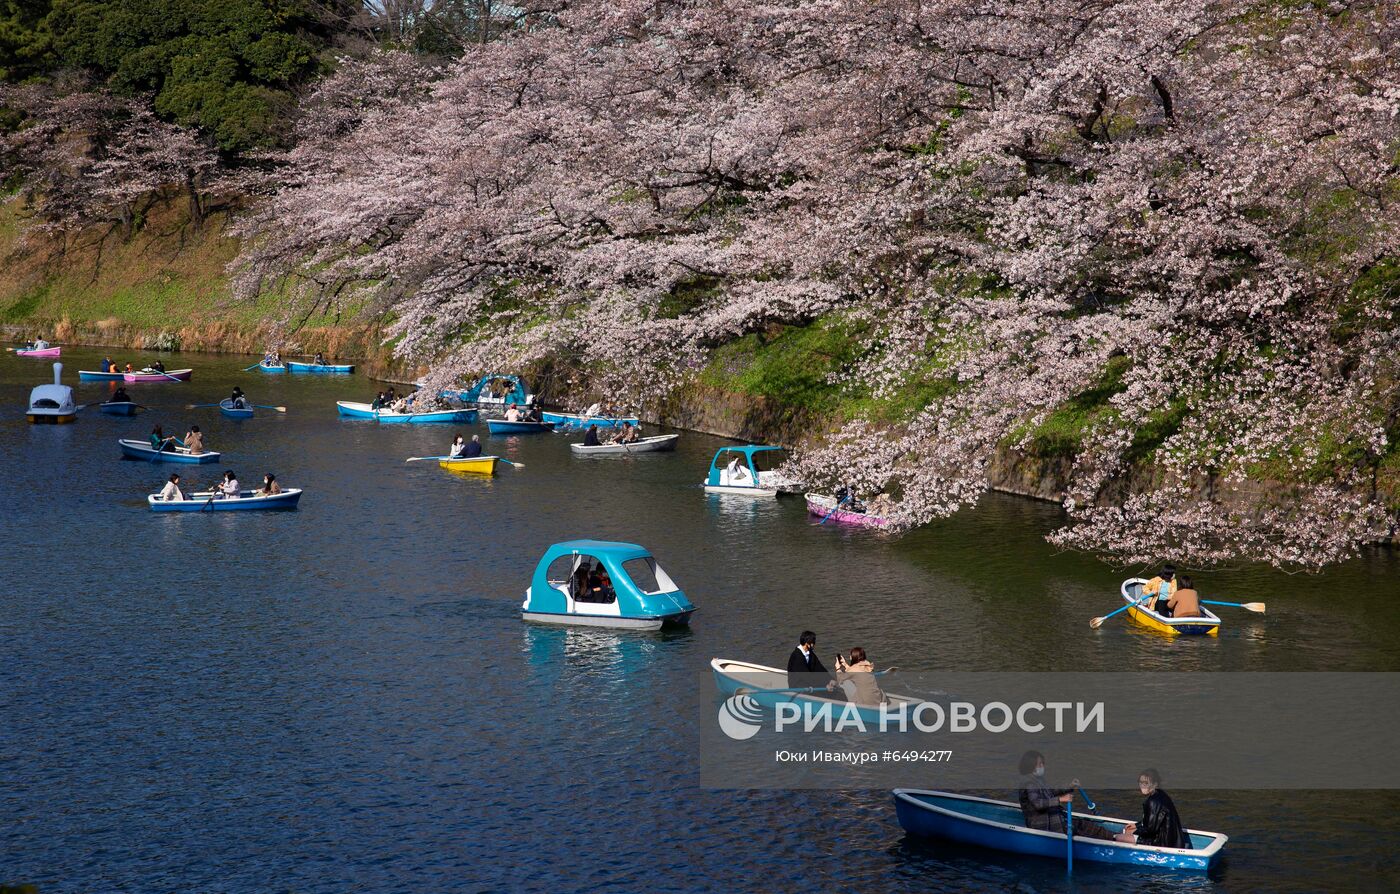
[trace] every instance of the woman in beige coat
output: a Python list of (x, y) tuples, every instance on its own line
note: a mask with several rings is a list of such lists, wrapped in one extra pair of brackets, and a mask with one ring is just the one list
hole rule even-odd
[(867, 658), (865, 650), (859, 646), (851, 649), (849, 663), (838, 652), (835, 676), (837, 684), (846, 694), (848, 702), (864, 706), (878, 706), (887, 702), (887, 697), (876, 683), (873, 665)]

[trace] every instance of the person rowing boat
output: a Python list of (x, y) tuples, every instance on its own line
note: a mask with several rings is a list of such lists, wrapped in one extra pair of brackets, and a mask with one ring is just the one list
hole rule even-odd
[(247, 409), (247, 400), (245, 394), (240, 387), (235, 385), (229, 398), (232, 409)]
[(235, 499), (241, 496), (240, 486), (234, 471), (226, 470), (222, 480), (215, 487), (211, 500), (215, 498), (226, 499)]
[(109, 398), (109, 402), (114, 403), (125, 403), (130, 402), (130, 396), (122, 386), (118, 386)]
[(162, 428), (158, 423), (153, 428), (149, 440), (153, 449), (159, 452), (168, 451), (175, 451), (179, 447), (185, 446), (179, 439), (173, 436), (164, 436)]
[[(1070, 788), (1051, 788), (1045, 780), (1046, 764), (1042, 753), (1030, 749), (1024, 753), (1018, 766), (1023, 779), (1017, 793), (1026, 827), (1063, 834), (1066, 832), (1064, 805), (1071, 801), (1079, 784), (1078, 779), (1072, 780)], [(1116, 836), (1098, 823), (1076, 816), (1074, 820), (1073, 836), (1113, 841)]]

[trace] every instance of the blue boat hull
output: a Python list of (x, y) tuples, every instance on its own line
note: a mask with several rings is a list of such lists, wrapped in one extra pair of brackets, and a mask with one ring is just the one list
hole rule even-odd
[(252, 492), (244, 492), (244, 497), (237, 499), (212, 499), (197, 494), (197, 498), (168, 502), (159, 500), (157, 494), (147, 498), (151, 511), (166, 512), (244, 511), (296, 510), (302, 491), (298, 489), (291, 489), (281, 494), (264, 497), (255, 497)]
[(217, 452), (208, 452), (201, 454), (190, 454), (167, 450), (157, 451), (148, 445), (138, 442), (122, 439), (119, 443), (125, 457), (154, 462), (162, 462), (186, 464), (201, 464), (217, 462), (221, 458), (221, 454)]
[(574, 414), (543, 412), (541, 417), (547, 422), (552, 422), (559, 426), (570, 427), (586, 427), (590, 425), (600, 428), (613, 428), (620, 427), (624, 424), (639, 425), (638, 417), (620, 417), (588, 416), (581, 414)]
[(491, 434), (514, 434), (548, 432), (554, 429), (554, 422), (515, 422), (499, 419), (487, 419), (487, 425)]
[(343, 417), (361, 419), (375, 419), (377, 416), (377, 412), (371, 408), (370, 404), (339, 401), (337, 405), (338, 414)]
[(470, 424), (476, 422), (479, 412), (475, 409), (452, 410), (399, 414), (381, 410), (377, 417), (380, 424), (398, 424), (407, 423), (418, 424), (447, 423)]
[[(897, 819), (909, 835), (944, 839), (1006, 852), (1064, 860), (1068, 854), (1065, 834), (1027, 829), (1019, 806), (1012, 803), (949, 793), (896, 788), (894, 793)], [(1227, 836), (1190, 830), (1193, 850), (1151, 847), (1077, 837), (1073, 845), (1073, 860), (1187, 871), (1207, 871), (1219, 860)], [(1126, 820), (1092, 817), (1113, 832), (1121, 832)]]
[(123, 381), (125, 375), (121, 372), (107, 373), (96, 371), (91, 371), (79, 370), (79, 377), (80, 381)]
[(727, 659), (717, 658), (712, 660), (711, 667), (718, 691), (725, 697), (735, 695), (741, 689), (763, 708), (773, 712), (781, 704), (795, 704), (801, 706), (804, 714), (820, 717), (830, 711), (834, 722), (844, 718), (858, 716), (861, 722), (872, 728), (879, 728), (882, 711), (910, 710), (920, 703), (919, 699), (893, 693), (885, 693), (890, 701), (886, 707), (858, 705), (828, 695), (825, 691), (813, 692), (783, 691), (788, 685), (786, 670)]
[(288, 361), (286, 365), (288, 372), (305, 373), (336, 374), (351, 374), (354, 370), (354, 365), (339, 365), (306, 363), (302, 362)]
[(235, 410), (231, 400), (225, 399), (218, 403), (218, 411), (232, 420), (250, 420), (253, 416), (253, 411), (252, 407), (245, 407), (241, 410)]
[(271, 366), (260, 363), (257, 368), (263, 373), (274, 374), (279, 374), (288, 372), (286, 365)]
[(104, 403), (99, 405), (99, 409), (103, 414), (119, 416), (131, 416), (135, 414), (137, 406), (134, 402), (117, 402), (115, 403)]

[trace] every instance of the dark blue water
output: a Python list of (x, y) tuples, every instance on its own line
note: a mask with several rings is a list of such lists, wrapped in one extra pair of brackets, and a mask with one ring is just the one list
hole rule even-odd
[[(22, 415), (28, 388), (51, 377), (47, 362), (0, 359), (0, 539), (6, 551), (0, 586), (0, 883), (34, 883), (42, 891), (733, 891), (1380, 890), (1400, 880), (1400, 799), (1392, 794), (1181, 792), (1176, 799), (1190, 825), (1231, 834), (1225, 868), (1209, 879), (1079, 865), (1071, 886), (1058, 864), (905, 839), (886, 792), (735, 792), (701, 788), (695, 761), (696, 687), (715, 655), (781, 664), (804, 626), (819, 631), (824, 652), (856, 644), (905, 669), (1400, 670), (1400, 561), (1381, 550), (1320, 576), (1289, 576), (1251, 567), (1210, 575), (1208, 592), (1270, 602), (1269, 616), (1231, 615), (1221, 638), (1172, 642), (1114, 621), (1092, 632), (1086, 621), (1115, 607), (1123, 570), (1052, 549), (1040, 538), (1058, 519), (1055, 507), (1004, 497), (898, 540), (811, 524), (797, 499), (761, 503), (705, 497), (696, 487), (719, 440), (686, 433), (676, 455), (573, 459), (560, 435), (491, 440), (491, 449), (526, 465), (489, 479), (457, 476), (404, 457), (441, 453), (455, 429), (338, 420), (335, 399), (368, 400), (376, 385), (360, 377), (272, 377), (238, 371), (252, 360), (191, 355), (165, 364), (196, 367), (193, 383), (128, 386), (152, 410), (129, 420), (86, 412), (74, 426), (27, 426)], [(575, 631), (523, 625), (517, 611), (536, 560), (551, 542), (579, 537), (631, 540), (650, 546), (699, 608), (692, 631), (657, 635)], [(202, 486), (230, 467), (248, 484), (269, 470), (306, 493), (298, 512), (152, 515), (142, 502), (174, 468)], [(171, 433), (199, 423), (223, 464), (179, 467), (120, 460), (117, 437), (143, 437), (157, 420)], [(216, 401), (238, 383), (258, 402), (290, 407), (240, 423), (183, 404)], [(1096, 792), (1107, 813), (1135, 814), (1135, 796)], [(69, 383), (101, 354), (64, 351)], [(79, 400), (98, 402), (109, 386), (82, 384)]]

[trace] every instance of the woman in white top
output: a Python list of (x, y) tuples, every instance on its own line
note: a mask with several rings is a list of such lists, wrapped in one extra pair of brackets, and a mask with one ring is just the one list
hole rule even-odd
[(449, 456), (452, 458), (457, 458), (462, 456), (466, 449), (466, 443), (463, 437), (459, 433), (456, 437), (451, 446)]
[(517, 404), (511, 403), (505, 415), (506, 421), (513, 422), (517, 422), (521, 420), (521, 414)]
[(163, 501), (184, 501), (185, 497), (179, 486), (180, 476), (177, 474), (171, 474), (159, 497)]
[(240, 494), (240, 486), (235, 473), (231, 470), (224, 472), (224, 479), (216, 488), (218, 493), (222, 498), (229, 499), (239, 498)]

